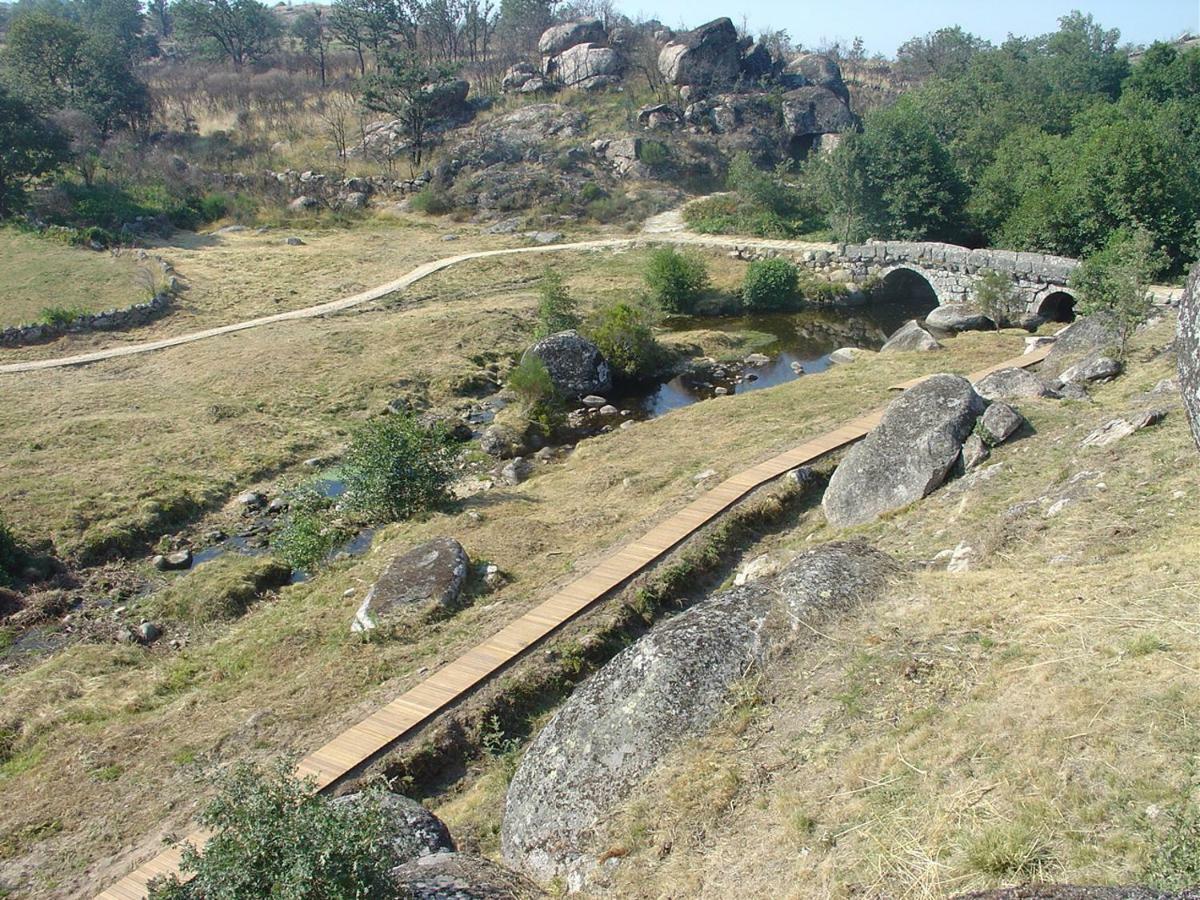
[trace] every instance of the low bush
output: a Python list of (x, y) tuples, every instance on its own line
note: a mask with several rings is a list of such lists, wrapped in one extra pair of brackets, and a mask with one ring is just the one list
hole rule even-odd
[(19, 573), (25, 559), (25, 555), (11, 529), (0, 515), (0, 585), (10, 581)]
[(185, 884), (173, 876), (152, 882), (150, 896), (156, 900), (196, 900), (200, 898), (285, 897), (295, 900), (347, 900), (366, 897), (397, 898), (401, 894), (390, 878), (390, 871), (405, 860), (405, 849), (394, 840), (396, 831), (382, 802), (384, 791), (368, 789), (358, 803), (344, 804), (314, 792), (311, 785), (294, 778), (286, 761), (265, 769), (241, 762), (218, 778), (218, 795), (209, 802), (199, 817), (201, 824), (215, 833), (200, 852), (189, 846), (182, 856), (180, 871), (194, 877)]
[(653, 301), (665, 312), (679, 314), (691, 314), (708, 284), (708, 275), (704, 261), (696, 255), (680, 253), (672, 248), (661, 248), (651, 254), (644, 277)]
[(846, 284), (830, 282), (807, 273), (798, 273), (798, 295), (807, 301), (824, 304), (836, 303), (845, 300), (851, 291)]
[(310, 487), (302, 487), (294, 492), (289, 500), (289, 510), (280, 527), (271, 536), (271, 551), (293, 568), (308, 571), (329, 557), (334, 550), (351, 539), (353, 532), (349, 525), (335, 517), (334, 502)]
[(426, 426), (411, 415), (396, 414), (376, 419), (361, 426), (353, 432), (343, 467), (346, 490), (342, 505), (346, 511), (376, 523), (405, 519), (430, 509), (445, 498), (448, 485), (452, 477), (457, 453), (453, 439), (441, 424)]
[(577, 304), (570, 296), (560, 274), (555, 270), (547, 268), (544, 272), (539, 283), (539, 300), (535, 330), (535, 337), (540, 338), (563, 331), (577, 329), (582, 321), (577, 313)]
[(641, 305), (627, 302), (615, 302), (600, 308), (588, 321), (585, 328), (584, 335), (594, 342), (609, 363), (618, 379), (633, 382), (653, 377), (660, 371), (665, 360), (665, 352), (653, 335), (654, 317), (652, 311)]
[(741, 294), (744, 307), (749, 311), (769, 311), (785, 309), (794, 304), (798, 298), (799, 282), (797, 267), (787, 260), (776, 258), (750, 262), (742, 287)]
[(69, 326), (86, 314), (84, 310), (73, 307), (47, 307), (41, 311), (40, 316), (41, 322), (47, 326), (63, 328)]
[(409, 202), (410, 208), (414, 211), (428, 215), (443, 215), (449, 213), (454, 207), (453, 201), (445, 192), (432, 186), (427, 186), (423, 190), (412, 196)]
[(642, 141), (638, 159), (652, 169), (663, 166), (669, 162), (671, 158), (669, 149), (662, 141), (650, 140)]

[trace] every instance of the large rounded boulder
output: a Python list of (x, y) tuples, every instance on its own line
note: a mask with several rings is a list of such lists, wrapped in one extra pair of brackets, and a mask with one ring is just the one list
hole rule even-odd
[(1098, 315), (1077, 319), (1057, 335), (1055, 342), (1041, 366), (1043, 377), (1054, 377), (1066, 370), (1089, 359), (1115, 355), (1119, 342), (1119, 338), (1114, 326)]
[(564, 331), (539, 340), (526, 351), (523, 362), (530, 354), (539, 358), (547, 370), (558, 391), (566, 397), (577, 399), (589, 395), (605, 395), (612, 389), (612, 374), (611, 367), (596, 345), (584, 338), (574, 331)]
[(444, 823), (434, 814), (417, 802), (405, 796), (389, 792), (378, 794), (368, 792), (349, 794), (335, 799), (332, 803), (340, 805), (354, 805), (366, 802), (378, 802), (387, 818), (386, 835), (401, 862), (409, 862), (433, 855), (453, 852), (456, 848), (449, 831)]
[(814, 86), (829, 90), (845, 103), (849, 103), (850, 97), (848, 89), (844, 82), (840, 68), (834, 60), (825, 55), (813, 53), (801, 53), (790, 61), (785, 67), (781, 80), (784, 86), (792, 88)]
[(736, 29), (729, 18), (723, 17), (703, 25), (689, 32), (677, 36), (660, 51), (658, 63), (661, 74), (669, 84), (711, 90), (734, 86), (741, 74), (741, 50)]
[(969, 381), (957, 375), (941, 374), (929, 377), (900, 396), (887, 407), (877, 428), (848, 451), (831, 478), (821, 503), (827, 519), (836, 528), (868, 523), (886, 512), (906, 506), (922, 498), (941, 485), (958, 460), (964, 443), (986, 405)]
[(1177, 355), (1181, 391), (1195, 440), (1200, 447), (1200, 262), (1191, 270), (1183, 296), (1179, 313)]
[(591, 44), (579, 44), (568, 49), (558, 56), (547, 60), (545, 72), (546, 76), (566, 86), (581, 86), (593, 79), (611, 79), (619, 76), (622, 68), (622, 61), (616, 50)]
[(607, 40), (607, 32), (599, 19), (586, 19), (582, 20), (567, 22), (552, 26), (541, 35), (538, 47), (540, 53), (544, 56), (555, 56), (573, 47), (583, 44), (604, 44)]
[(391, 624), (414, 609), (425, 611), (451, 609), (459, 597), (466, 580), (470, 563), (465, 550), (459, 542), (450, 538), (439, 538), (427, 542), (393, 558), (372, 586), (357, 612), (350, 629), (355, 632), (365, 632)]
[(626, 800), (666, 753), (709, 727), (727, 705), (732, 685), (798, 634), (812, 634), (804, 625), (879, 595), (893, 566), (885, 555), (859, 544), (830, 544), (803, 553), (776, 577), (719, 592), (653, 629), (579, 687), (531, 744), (511, 783), (506, 800), (501, 836), (504, 858), (541, 880), (564, 877), (572, 890), (584, 886), (597, 861), (596, 833), (616, 806)]

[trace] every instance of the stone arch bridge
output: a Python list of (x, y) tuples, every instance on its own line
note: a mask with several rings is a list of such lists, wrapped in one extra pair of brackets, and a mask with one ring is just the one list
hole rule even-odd
[(998, 272), (1010, 276), (1027, 313), (1053, 320), (1068, 320), (1073, 317), (1075, 291), (1069, 284), (1071, 274), (1079, 264), (1078, 260), (1042, 254), (990, 249), (971, 249), (943, 243), (889, 241), (860, 244), (826, 245), (827, 249), (805, 250), (796, 257), (797, 263), (830, 280), (860, 286), (869, 280), (892, 281), (918, 276), (930, 285), (939, 305), (971, 300), (980, 277), (987, 272)]

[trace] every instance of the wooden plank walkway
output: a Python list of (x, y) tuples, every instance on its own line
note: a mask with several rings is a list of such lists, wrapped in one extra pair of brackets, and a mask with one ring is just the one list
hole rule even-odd
[[(796, 468), (861, 439), (879, 424), (884, 408), (879, 408), (727, 479), (505, 627), (301, 760), (296, 767), (298, 776), (314, 779), (318, 791), (326, 788), (386, 750), (464, 696), (647, 567), (756, 488)], [(155, 877), (179, 872), (180, 844), (175, 844), (96, 896), (101, 900), (140, 900), (147, 896), (147, 884)], [(1001, 368), (1030, 366), (1044, 359), (1048, 349), (1044, 348), (996, 364), (969, 376), (973, 382)], [(210, 835), (196, 830), (180, 840), (201, 847)], [(923, 379), (916, 379), (894, 387), (906, 389)]]

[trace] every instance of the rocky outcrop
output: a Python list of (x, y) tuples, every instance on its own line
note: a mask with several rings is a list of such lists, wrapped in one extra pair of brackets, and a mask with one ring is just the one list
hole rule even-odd
[(549, 27), (539, 38), (538, 50), (545, 57), (556, 56), (573, 47), (583, 44), (604, 45), (607, 41), (607, 33), (602, 23), (596, 18), (576, 21), (566, 22)]
[(433, 855), (453, 852), (456, 848), (449, 831), (443, 822), (435, 815), (416, 801), (394, 792), (371, 792), (348, 794), (333, 800), (334, 805), (354, 805), (366, 802), (376, 802), (387, 815), (387, 825), (386, 838), (392, 845), (401, 861), (408, 862)]
[(948, 303), (937, 307), (926, 316), (925, 323), (927, 327), (951, 333), (980, 330), (991, 330), (995, 328), (995, 322), (981, 311), (968, 304)]
[(544, 90), (549, 87), (539, 68), (526, 61), (520, 61), (508, 69), (503, 77), (501, 86), (503, 91), (529, 94)]
[(1200, 447), (1200, 262), (1191, 269), (1179, 311), (1177, 354), (1180, 388), (1195, 440)]
[(565, 331), (539, 340), (527, 350), (525, 356), (533, 355), (539, 358), (545, 366), (558, 391), (566, 398), (579, 398), (592, 394), (604, 395), (612, 388), (612, 370), (596, 345), (572, 331)]
[(547, 60), (544, 73), (549, 78), (566, 86), (587, 88), (602, 87), (615, 83), (622, 71), (622, 59), (614, 49), (591, 44), (579, 44), (568, 49), (558, 56)]
[(879, 351), (881, 353), (924, 351), (929, 351), (941, 349), (940, 343), (914, 319), (893, 333)]
[(1084, 359), (1061, 372), (1058, 379), (1065, 385), (1108, 381), (1120, 375), (1123, 370), (1123, 365), (1119, 360), (1107, 355), (1102, 351), (1095, 351)]
[(809, 86), (795, 89), (784, 94), (782, 100), (783, 127), (790, 138), (795, 139), (824, 134), (846, 132), (856, 127), (857, 119), (843, 99), (825, 87)]
[(1007, 399), (1040, 398), (1053, 397), (1053, 392), (1041, 377), (1025, 369), (1014, 367), (999, 370), (986, 376), (976, 384), (976, 391), (987, 401)]
[(451, 79), (426, 85), (422, 90), (428, 99), (429, 112), (432, 117), (439, 118), (458, 116), (464, 112), (469, 91), (469, 83), (462, 79)]
[(483, 858), (459, 853), (441, 853), (424, 857), (394, 869), (391, 874), (391, 879), (403, 896), (412, 900), (538, 900), (549, 896), (543, 890), (523, 876)]
[(660, 72), (669, 84), (701, 90), (717, 90), (729, 87), (737, 82), (741, 73), (741, 52), (735, 27), (729, 18), (720, 18), (678, 36), (661, 49), (658, 61)]
[(827, 520), (837, 528), (870, 522), (882, 514), (917, 501), (941, 485), (958, 460), (962, 446), (984, 408), (984, 402), (967, 380), (956, 375), (942, 374), (929, 377), (890, 403), (877, 428), (849, 450), (832, 475), (822, 503)]
[(363, 632), (391, 624), (407, 612), (417, 608), (425, 611), (453, 608), (465, 583), (469, 567), (469, 559), (461, 544), (451, 538), (439, 538), (418, 546), (392, 559), (371, 588), (357, 612), (351, 628), (355, 632)]
[(828, 90), (848, 105), (850, 99), (849, 92), (837, 63), (829, 57), (814, 53), (802, 53), (789, 62), (784, 69), (780, 80), (785, 87), (792, 88), (815, 86)]
[(717, 593), (655, 628), (579, 687), (532, 743), (513, 778), (507, 796), (501, 834), (504, 858), (540, 879), (565, 876), (569, 888), (581, 888), (595, 862), (591, 840), (609, 812), (632, 793), (663, 756), (686, 739), (707, 729), (726, 707), (730, 686), (799, 634), (812, 634), (801, 624), (874, 598), (883, 588), (892, 566), (886, 556), (859, 544), (830, 544), (801, 553), (779, 576)]

